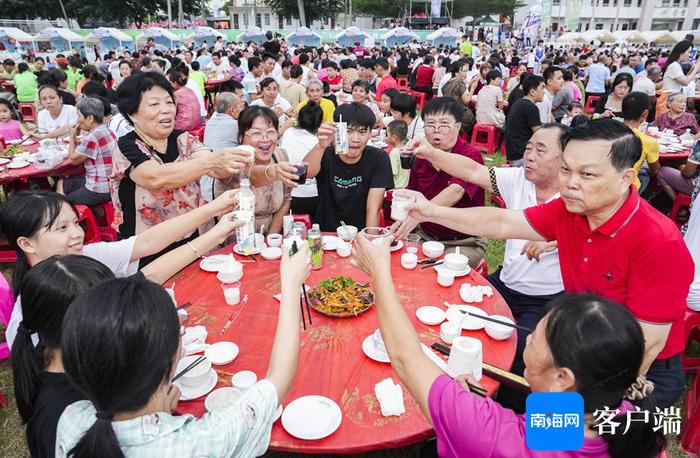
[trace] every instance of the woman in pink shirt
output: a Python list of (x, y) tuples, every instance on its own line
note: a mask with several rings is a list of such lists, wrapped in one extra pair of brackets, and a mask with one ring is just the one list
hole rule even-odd
[(176, 108), (176, 116), (174, 124), (174, 128), (179, 130), (188, 131), (198, 127), (202, 122), (199, 102), (192, 89), (186, 86), (188, 78), (181, 71), (174, 70), (169, 73), (168, 77), (173, 87), (175, 96)]
[[(376, 245), (361, 237), (356, 237), (353, 251), (353, 264), (369, 274), (376, 295), (375, 301), (382, 337), (393, 367), (400, 379), (411, 392), (435, 430), (437, 439), (437, 452), (440, 457), (552, 457), (556, 458), (655, 457), (662, 451), (664, 440), (661, 431), (653, 432), (653, 422), (626, 422), (626, 412), (636, 410), (627, 399), (639, 399), (635, 403), (643, 410), (654, 411), (653, 398), (645, 396), (653, 389), (643, 376), (639, 376), (644, 354), (644, 335), (638, 322), (623, 306), (594, 295), (562, 295), (550, 303), (550, 310), (541, 320), (529, 338), (524, 352), (525, 378), (533, 392), (578, 392), (584, 399), (584, 439), (582, 447), (575, 451), (557, 451), (539, 452), (528, 449), (525, 434), (525, 417), (501, 406), (489, 398), (481, 398), (471, 392), (465, 380), (475, 386), (479, 384), (469, 375), (452, 380), (424, 354), (414, 327), (401, 305), (395, 291), (391, 275), (390, 244), (393, 238), (388, 236), (381, 245)], [(623, 426), (614, 434), (599, 435), (592, 413), (597, 410), (620, 410), (612, 420)], [(396, 191), (419, 199), (409, 207), (428, 206), (427, 201), (417, 193), (409, 191)], [(414, 210), (411, 217), (419, 216)]]

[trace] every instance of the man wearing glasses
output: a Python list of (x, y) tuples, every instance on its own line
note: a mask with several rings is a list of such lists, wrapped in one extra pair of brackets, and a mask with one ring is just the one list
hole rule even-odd
[[(437, 205), (448, 207), (461, 208), (484, 206), (485, 191), (475, 184), (469, 183), (434, 167), (429, 161), (417, 157), (412, 168), (407, 189), (418, 191)], [(483, 159), (481, 153), (459, 136), (463, 106), (452, 97), (438, 97), (427, 102), (421, 114), (424, 123), (425, 137), (430, 145), (437, 149), (470, 158), (477, 163), (483, 165)], [(460, 246), (460, 253), (469, 257), (469, 263), (473, 268), (483, 258), (487, 242), (486, 239), (459, 232), (434, 223), (424, 222), (417, 229), (423, 240), (436, 240), (445, 244), (449, 252)], [(397, 238), (402, 238), (418, 227), (418, 221), (410, 217), (402, 222), (396, 222), (392, 227), (392, 231)]]
[(337, 154), (334, 147), (336, 127), (330, 123), (321, 125), (317, 134), (319, 142), (306, 156), (304, 161), (308, 163), (308, 178), (316, 177), (319, 198), (316, 219), (323, 231), (334, 231), (340, 226), (342, 221), (359, 229), (379, 226), (379, 213), (382, 207), (385, 190), (394, 187), (392, 170), (388, 154), (381, 150), (367, 145), (376, 116), (368, 106), (354, 102), (341, 105), (335, 110), (334, 121), (347, 123), (347, 133), (348, 146), (346, 154)]

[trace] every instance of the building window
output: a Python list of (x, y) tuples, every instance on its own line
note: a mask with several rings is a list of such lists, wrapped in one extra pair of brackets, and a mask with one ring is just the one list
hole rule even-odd
[(264, 25), (266, 26), (270, 26), (271, 22), (271, 17), (270, 13), (264, 13)]
[(632, 3), (632, 0), (624, 0), (623, 5), (625, 7), (631, 7)]
[(622, 30), (624, 31), (628, 30), (628, 24), (626, 23), (624, 24), (622, 24)]
[(597, 30), (603, 30), (604, 24), (601, 23), (597, 23), (594, 25), (594, 29)]
[(291, 16), (287, 16), (289, 17), (286, 17), (286, 24), (287, 26), (291, 26), (292, 24), (292, 20)]
[(551, 25), (551, 31), (553, 32), (557, 32), (558, 28), (558, 24), (557, 22), (553, 22)]
[(680, 4), (680, 0), (673, 0), (673, 5), (674, 7), (678, 7)]
[(613, 6), (615, 6), (615, 8), (618, 4), (618, 0), (613, 0)]
[(236, 12), (234, 15), (233, 13), (233, 28), (235, 29), (239, 29), (239, 16)]
[(642, 4), (642, 0), (637, 0), (637, 7), (640, 8), (641, 8)]
[(637, 22), (632, 22), (630, 26), (630, 30), (636, 30), (637, 28)]
[(262, 27), (262, 15), (261, 13), (257, 13), (256, 16), (256, 26), (261, 27)]
[(280, 29), (284, 28), (284, 16), (277, 15), (278, 21), (278, 28)]
[(560, 0), (553, 0), (552, 3), (553, 6), (556, 6), (560, 5)]
[(605, 7), (609, 6), (610, 2), (610, 0), (602, 0), (602, 6)]
[(700, 20), (697, 19), (693, 21), (693, 24), (692, 29), (695, 30), (699, 28), (700, 26)]
[(670, 4), (670, 0), (661, 0), (661, 6), (664, 7), (668, 7)]

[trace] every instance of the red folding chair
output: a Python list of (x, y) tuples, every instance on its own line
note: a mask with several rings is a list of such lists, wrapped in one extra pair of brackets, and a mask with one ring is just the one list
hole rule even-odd
[(599, 96), (589, 96), (586, 101), (584, 109), (584, 113), (589, 114), (591, 114), (595, 112), (595, 108), (599, 99), (602, 98)]
[(111, 201), (96, 206), (101, 210), (101, 214), (96, 215), (96, 221), (98, 226), (98, 230), (102, 241), (116, 241), (118, 238), (116, 230), (112, 227), (114, 220), (114, 213), (115, 215), (114, 207)]
[(398, 77), (397, 80), (397, 82), (399, 89), (408, 89), (408, 78), (406, 77)]
[(676, 196), (669, 214), (669, 216), (680, 229), (686, 221), (678, 221), (677, 217), (679, 212), (682, 208), (686, 208), (690, 211), (691, 201), (691, 196), (679, 192)]
[(480, 274), (485, 277), (488, 275), (488, 267), (487, 263), (486, 258), (482, 258), (478, 265), (473, 269)]
[(18, 105), (19, 111), (24, 121), (36, 121), (37, 117), (36, 109), (34, 103), (19, 103)]
[(296, 222), (301, 222), (305, 224), (307, 228), (308, 229), (306, 230), (311, 229), (312, 225), (310, 215), (306, 214), (300, 214), (296, 215), (291, 215), (293, 216), (293, 220), (296, 224)]
[(204, 138), (204, 133), (206, 125), (205, 123), (204, 123), (199, 126), (193, 129), (188, 131), (190, 134), (198, 138), (200, 142), (203, 142)]
[(687, 394), (685, 405), (685, 413), (681, 431), (679, 438), (679, 443), (680, 447), (683, 451), (691, 456), (698, 456), (700, 449), (700, 376), (696, 375), (695, 379)]
[[(686, 308), (684, 320), (684, 338), (686, 349), (691, 342), (700, 340), (700, 313)], [(682, 363), (685, 373), (693, 373), (700, 374), (699, 370), (700, 368), (700, 357), (690, 357), (682, 356)]]
[(424, 105), (425, 105), (426, 99), (426, 94), (422, 92), (415, 91), (408, 89), (405, 92), (409, 93), (417, 99), (416, 106), (418, 110), (422, 110)]

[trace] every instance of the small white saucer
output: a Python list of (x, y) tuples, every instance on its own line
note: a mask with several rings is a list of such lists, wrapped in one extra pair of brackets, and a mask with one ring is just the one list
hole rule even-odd
[(382, 363), (390, 363), (390, 360), (388, 354), (377, 349), (374, 343), (373, 339), (373, 335), (368, 335), (364, 340), (362, 344), (362, 349), (366, 356), (375, 361)]
[(444, 310), (440, 308), (433, 306), (424, 306), (416, 309), (416, 315), (419, 321), (424, 324), (429, 325), (437, 325), (441, 323), (446, 319), (446, 315)]
[(260, 245), (247, 253), (244, 253), (239, 246), (239, 244), (236, 244), (233, 249), (234, 252), (240, 255), (247, 256), (251, 255), (258, 254), (267, 246), (263, 242), (262, 246)]
[(210, 392), (216, 385), (218, 381), (218, 373), (213, 369), (211, 369), (208, 381), (201, 385), (196, 387), (184, 386), (179, 380), (174, 383), (181, 391), (180, 401), (187, 401), (199, 398)]
[(30, 162), (24, 161), (13, 161), (9, 163), (7, 167), (10, 169), (19, 169), (24, 168), (30, 165)]
[(210, 360), (213, 365), (224, 365), (229, 364), (236, 359), (239, 353), (239, 348), (234, 342), (223, 341), (222, 342), (218, 342), (211, 345), (205, 350), (204, 355)]
[(323, 249), (327, 251), (331, 251), (336, 250), (338, 244), (341, 240), (339, 237), (330, 235), (323, 235), (322, 239)]
[(228, 255), (219, 254), (206, 257), (200, 261), (199, 266), (202, 270), (209, 272), (218, 272), (220, 268), (224, 266), (229, 259)]
[(443, 265), (445, 264), (439, 264), (441, 265), (434, 266), (434, 268), (438, 273), (443, 272), (450, 273), (455, 277), (462, 277), (467, 275), (471, 272), (471, 268), (472, 267), (468, 266), (464, 269), (460, 271), (456, 271), (448, 268)]
[(392, 252), (397, 251), (402, 249), (404, 245), (403, 241), (399, 240), (398, 239), (398, 243), (390, 248), (391, 253)]

